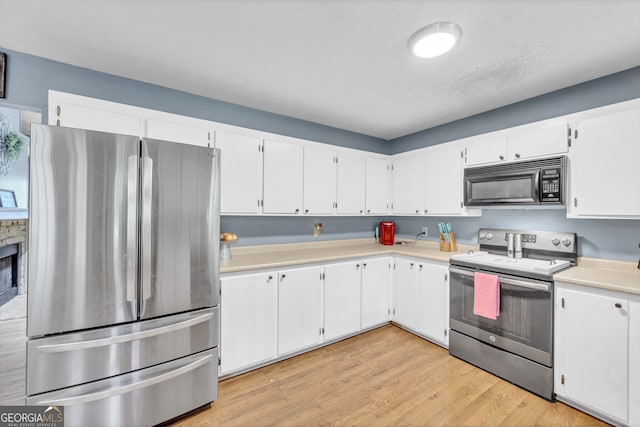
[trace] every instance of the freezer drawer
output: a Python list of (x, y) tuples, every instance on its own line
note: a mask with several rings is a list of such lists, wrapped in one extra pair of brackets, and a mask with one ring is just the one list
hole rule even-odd
[(27, 405), (64, 406), (65, 426), (149, 426), (163, 422), (202, 406), (208, 404), (217, 398), (217, 349), (212, 349), (201, 353), (149, 368), (119, 376), (27, 398)]
[(31, 340), (27, 341), (27, 395), (32, 395), (126, 373), (169, 361), (218, 346), (219, 338), (219, 307), (205, 309), (141, 322)]

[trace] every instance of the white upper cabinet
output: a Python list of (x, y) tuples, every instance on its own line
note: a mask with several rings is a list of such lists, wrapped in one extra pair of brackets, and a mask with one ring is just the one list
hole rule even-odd
[(156, 119), (146, 119), (146, 131), (145, 136), (150, 138), (206, 147), (213, 146), (213, 130), (204, 126), (198, 121), (186, 118), (179, 121), (175, 121)]
[(317, 215), (328, 214), (333, 214), (335, 211), (336, 199), (337, 165), (337, 151), (330, 146), (324, 145), (308, 145), (304, 147), (304, 178), (303, 185), (304, 213)]
[(270, 214), (302, 214), (303, 198), (303, 147), (300, 143), (271, 140), (265, 140), (263, 148), (264, 167), (263, 176), (263, 213)]
[(423, 214), (423, 209), (424, 161), (422, 152), (411, 152), (411, 153), (394, 157), (392, 163), (392, 214), (415, 215), (419, 215)]
[(464, 149), (466, 166), (472, 166), (491, 163), (502, 162), (507, 160), (507, 139), (504, 134), (496, 133), (491, 133), (476, 136), (464, 139), (465, 147)]
[(215, 135), (215, 146), (221, 150), (221, 214), (257, 214), (261, 211), (262, 189), (262, 163), (261, 140), (254, 136), (217, 131)]
[(366, 161), (366, 171), (365, 194), (366, 214), (374, 215), (387, 214), (389, 207), (389, 203), (391, 192), (391, 184), (389, 162), (387, 156), (367, 156)]
[(337, 177), (337, 205), (336, 212), (339, 214), (345, 214), (360, 215), (364, 213), (365, 205), (365, 164), (366, 166), (365, 154), (362, 152), (344, 150), (338, 152)]
[(568, 125), (566, 120), (561, 120), (557, 123), (553, 123), (540, 127), (536, 127), (518, 128), (507, 136), (507, 148), (508, 160), (519, 160), (536, 157), (567, 153), (568, 146)]
[(53, 114), (50, 107), (49, 117), (49, 125), (82, 129), (121, 134), (139, 136), (143, 136), (143, 118), (115, 110), (109, 110), (107, 105), (101, 105), (98, 101), (95, 106), (89, 105), (78, 105), (67, 103), (58, 103), (53, 106)]
[(568, 217), (633, 218), (640, 218), (640, 169), (638, 165), (640, 157), (640, 107), (586, 118), (575, 123), (572, 142), (569, 152), (569, 180), (570, 198), (567, 204)]
[(443, 144), (428, 149), (424, 155), (424, 211), (426, 215), (444, 216), (459, 215), (466, 213), (463, 203), (462, 162), (462, 150), (459, 146), (452, 144)]

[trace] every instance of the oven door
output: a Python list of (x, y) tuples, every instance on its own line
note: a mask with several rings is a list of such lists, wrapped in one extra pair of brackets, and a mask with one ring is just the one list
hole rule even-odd
[(474, 173), (473, 169), (466, 169), (464, 177), (464, 204), (467, 206), (491, 206), (507, 204), (531, 204), (535, 205), (540, 204), (539, 178), (540, 174), (540, 170), (536, 168), (534, 169), (518, 170), (506, 172), (489, 172), (481, 174)]
[[(450, 328), (458, 332), (549, 367), (552, 367), (553, 307), (553, 292), (552, 283), (507, 275), (499, 274), (500, 286), (500, 313), (496, 321), (473, 314), (474, 298), (474, 274), (476, 270), (452, 266), (450, 270)], [(488, 271), (481, 271), (488, 274), (496, 274)]]

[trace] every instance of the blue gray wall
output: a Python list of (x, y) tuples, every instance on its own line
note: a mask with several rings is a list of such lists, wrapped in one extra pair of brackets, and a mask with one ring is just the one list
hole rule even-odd
[[(538, 97), (401, 138), (389, 143), (379, 139), (185, 93), (145, 83), (68, 65), (4, 49), (8, 55), (6, 99), (0, 101), (0, 105), (25, 107), (42, 110), (46, 117), (47, 91), (51, 89), (266, 131), (306, 139), (381, 153), (392, 154), (586, 109), (640, 97), (640, 67)], [(579, 236), (580, 255), (628, 260), (637, 259), (640, 255), (640, 222), (617, 220), (569, 220), (564, 217), (564, 211), (505, 211), (485, 211), (482, 218), (395, 218), (399, 235), (415, 236), (423, 225), (429, 226), (433, 236), (439, 221), (450, 221), (462, 243), (475, 243), (475, 234), (479, 227), (506, 227), (510, 228), (575, 231)], [(323, 222), (322, 240), (372, 236), (376, 222), (389, 218), (349, 217), (294, 218), (290, 217), (222, 217), (221, 229), (239, 234), (241, 239), (238, 244), (254, 244), (313, 240), (312, 229), (314, 223)]]

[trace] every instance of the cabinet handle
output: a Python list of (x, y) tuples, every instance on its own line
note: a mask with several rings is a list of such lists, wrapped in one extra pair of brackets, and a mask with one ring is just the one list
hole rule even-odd
[(623, 308), (622, 307), (622, 304), (620, 303), (615, 303), (614, 306), (619, 309)]
[(499, 158), (500, 160), (504, 160), (504, 156), (502, 155), (500, 155)]
[(518, 153), (516, 153), (515, 156), (516, 159), (519, 159), (520, 158), (520, 154)]

